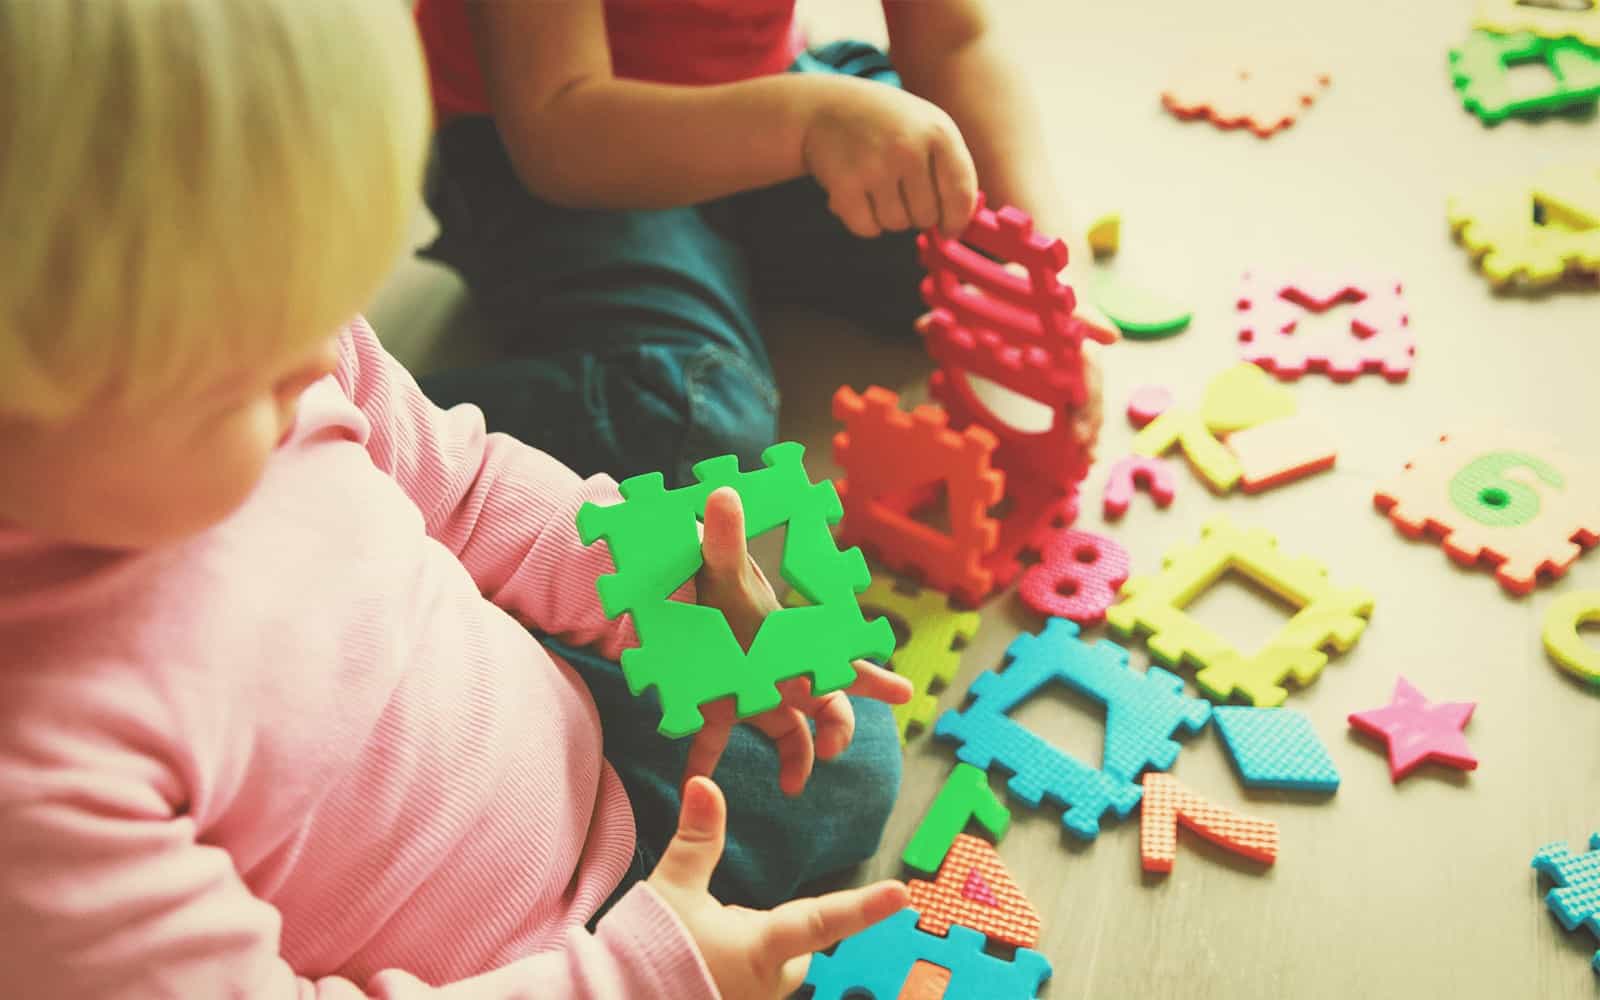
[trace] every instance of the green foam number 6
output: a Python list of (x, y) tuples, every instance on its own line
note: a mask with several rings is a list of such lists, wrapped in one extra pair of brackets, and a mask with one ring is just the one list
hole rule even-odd
[(1450, 499), (1455, 508), (1478, 522), (1495, 527), (1513, 527), (1525, 524), (1536, 518), (1542, 506), (1537, 490), (1522, 482), (1508, 478), (1506, 474), (1515, 469), (1529, 469), (1545, 484), (1559, 488), (1566, 484), (1561, 473), (1548, 463), (1530, 454), (1514, 451), (1498, 451), (1481, 456), (1459, 470), (1450, 481)]

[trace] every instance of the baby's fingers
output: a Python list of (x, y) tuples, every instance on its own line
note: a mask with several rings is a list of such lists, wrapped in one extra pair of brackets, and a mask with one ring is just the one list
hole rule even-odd
[(708, 778), (712, 776), (729, 741), (732, 727), (736, 721), (734, 706), (731, 700), (723, 699), (702, 706), (703, 726), (693, 739), (687, 755), (683, 780), (685, 786), (693, 777), (702, 776)]
[(901, 882), (887, 881), (865, 887), (787, 903), (770, 912), (760, 947), (773, 967), (784, 967), (791, 959), (825, 949), (845, 938), (853, 935), (905, 907), (908, 898), (906, 888)]
[(798, 796), (803, 792), (814, 768), (816, 751), (812, 732), (805, 715), (795, 708), (785, 706), (764, 713), (749, 720), (750, 724), (772, 741), (779, 760), (779, 784), (782, 791), (791, 797)]
[(914, 692), (913, 686), (909, 680), (885, 668), (866, 661), (856, 661), (857, 679), (847, 690), (848, 694), (880, 701), (893, 705), (905, 704), (911, 700)]

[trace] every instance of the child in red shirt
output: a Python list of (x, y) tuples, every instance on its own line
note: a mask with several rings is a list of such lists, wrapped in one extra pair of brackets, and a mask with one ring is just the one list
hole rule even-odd
[[(489, 424), (545, 449), (579, 470), (624, 476), (657, 469), (681, 483), (694, 461), (732, 451), (752, 466), (776, 436), (777, 392), (756, 316), (758, 306), (800, 304), (831, 310), (877, 331), (906, 336), (921, 310), (915, 231), (932, 227), (959, 234), (970, 217), (980, 181), (992, 204), (1014, 204), (1032, 214), (1043, 232), (1065, 232), (1065, 220), (1021, 74), (998, 46), (985, 0), (884, 0), (893, 59), (870, 45), (846, 41), (807, 51), (796, 25), (793, 0), (565, 0), (559, 3), (475, 3), (468, 0), (419, 0), (416, 13), (429, 59), (438, 129), (429, 200), (443, 231), (429, 253), (461, 271), (483, 318), (512, 357), (486, 368), (434, 376), (424, 386), (441, 404), (470, 401), (484, 407)], [(1091, 439), (1098, 429), (1098, 398), (1075, 423)]]

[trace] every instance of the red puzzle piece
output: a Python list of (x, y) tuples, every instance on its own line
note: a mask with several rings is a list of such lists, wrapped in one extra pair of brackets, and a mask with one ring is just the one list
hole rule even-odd
[(1179, 824), (1236, 853), (1267, 865), (1275, 861), (1278, 849), (1279, 831), (1276, 822), (1245, 817), (1194, 794), (1165, 772), (1147, 772), (1143, 777), (1144, 792), (1141, 809), (1140, 850), (1144, 871), (1169, 873), (1175, 862)]
[(1143, 456), (1128, 456), (1117, 462), (1110, 470), (1103, 492), (1103, 514), (1108, 519), (1120, 518), (1127, 510), (1138, 487), (1142, 486), (1147, 490), (1158, 507), (1165, 508), (1170, 505), (1175, 495), (1176, 480), (1167, 462), (1160, 458)]
[[(921, 329), (928, 351), (941, 368), (930, 379), (930, 391), (947, 409), (956, 428), (979, 423), (1000, 441), (994, 463), (1010, 476), (1051, 484), (1061, 492), (1073, 489), (1087, 471), (1089, 452), (1074, 432), (1072, 417), (1087, 401), (1081, 346), (1085, 336), (1106, 342), (1114, 336), (1072, 316), (1076, 296), (1058, 276), (1068, 257), (1064, 242), (1035, 233), (1031, 218), (1015, 208), (987, 209), (981, 201), (962, 240), (953, 240), (931, 230), (919, 235), (918, 246), (927, 273), (921, 293), (932, 311)], [(1025, 432), (998, 418), (974, 392), (967, 375), (976, 375), (1047, 406), (1053, 413), (1052, 425), (1044, 432)], [(1026, 278), (1006, 270), (1005, 260), (1025, 268)]]
[(1067, 618), (1082, 625), (1095, 625), (1104, 620), (1106, 610), (1116, 599), (1119, 588), (1129, 577), (1130, 563), (1128, 553), (1114, 540), (1085, 531), (1070, 530), (1054, 533), (1043, 546), (1040, 562), (1026, 571), (1018, 587), (1019, 595), (1027, 606), (1042, 614)]
[[(1337, 278), (1306, 276), (1290, 281), (1277, 281), (1246, 273), (1239, 297), (1241, 356), (1288, 381), (1311, 371), (1323, 371), (1336, 381), (1348, 381), (1367, 371), (1379, 372), (1391, 381), (1404, 381), (1411, 371), (1416, 345), (1399, 282), (1390, 280), (1355, 283)], [(1307, 313), (1320, 313), (1344, 304), (1354, 305), (1346, 337), (1337, 339), (1330, 345), (1314, 345), (1296, 334), (1298, 322)]]
[[(917, 927), (934, 934), (947, 934), (951, 925), (956, 924), (979, 931), (995, 941), (1022, 947), (1032, 947), (1037, 944), (1041, 922), (1036, 910), (1012, 877), (993, 846), (981, 838), (963, 834), (957, 836), (934, 881), (912, 880), (908, 883), (910, 898), (908, 905), (922, 914)], [(987, 889), (989, 900), (975, 899), (966, 891), (975, 879)]]

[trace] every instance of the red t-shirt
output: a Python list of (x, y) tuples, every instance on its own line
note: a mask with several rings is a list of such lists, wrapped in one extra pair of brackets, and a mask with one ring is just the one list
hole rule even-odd
[[(605, 18), (615, 76), (674, 84), (715, 84), (781, 72), (789, 67), (804, 46), (794, 15), (795, 0), (605, 0)], [(415, 15), (428, 60), (436, 117), (441, 123), (457, 116), (490, 114), (484, 78), (476, 56), (466, 10), (467, 0), (416, 0)]]

